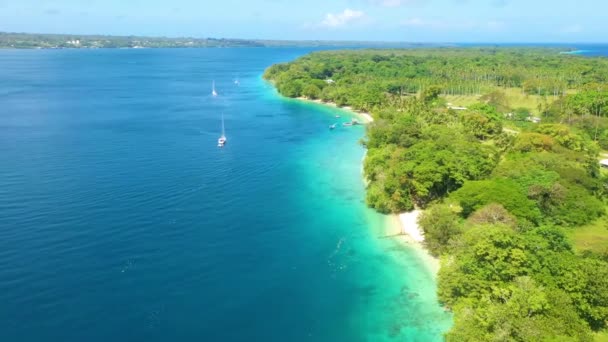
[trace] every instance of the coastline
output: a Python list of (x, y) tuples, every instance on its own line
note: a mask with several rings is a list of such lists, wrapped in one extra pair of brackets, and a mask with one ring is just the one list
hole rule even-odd
[[(424, 246), (424, 234), (418, 225), (417, 220), (422, 211), (418, 209), (411, 212), (390, 215), (387, 222), (386, 233), (387, 236), (393, 236), (403, 245), (413, 251), (418, 259), (424, 266), (427, 272), (431, 275), (433, 279), (436, 279), (440, 268), (440, 259), (432, 256)], [(372, 123), (374, 120), (370, 113), (358, 111), (349, 106), (340, 107), (336, 103), (323, 101), (318, 99), (315, 100), (304, 97), (298, 97), (294, 99), (306, 102), (329, 106), (347, 111), (356, 115), (363, 119), (367, 124)], [(367, 153), (366, 151), (361, 161), (361, 172), (364, 184), (367, 186), (367, 181), (363, 173), (363, 163)]]
[(315, 103), (341, 109), (347, 111), (356, 115), (363, 119), (364, 123), (368, 124), (373, 122), (374, 120), (372, 116), (369, 112), (359, 111), (354, 109), (350, 106), (339, 106), (333, 102), (326, 102), (319, 99), (311, 99), (304, 97), (297, 97), (293, 99), (302, 101)]
[(422, 211), (416, 208), (416, 210), (409, 212), (391, 215), (391, 221), (400, 236), (400, 240), (416, 252), (416, 256), (421, 260), (434, 279), (437, 277), (440, 267), (440, 259), (432, 256), (424, 246), (424, 233), (418, 224), (417, 220)]
[[(359, 144), (352, 145), (352, 138), (361, 139), (361, 129), (344, 130), (345, 135), (339, 134), (342, 143), (350, 144), (346, 151), (353, 149), (358, 155), (357, 159), (336, 164), (331, 172), (322, 172), (327, 180), (334, 184), (350, 174), (350, 185), (344, 184), (351, 194), (349, 202), (341, 208), (350, 214), (336, 216), (337, 222), (343, 222), (353, 215), (364, 219), (358, 220), (354, 231), (352, 226), (337, 242), (337, 249), (345, 242), (359, 252), (348, 257), (363, 262), (356, 263), (346, 262), (341, 267), (350, 267), (352, 272), (356, 269), (363, 271), (352, 275), (353, 284), (362, 289), (374, 289), (373, 293), (357, 294), (357, 298), (364, 298), (363, 302), (358, 302), (355, 317), (368, 317), (370, 311), (374, 313), (373, 322), (364, 324), (363, 333), (369, 340), (389, 341), (418, 339), (428, 341), (444, 341), (443, 335), (453, 326), (452, 314), (441, 305), (437, 296), (439, 260), (431, 256), (420, 241), (416, 241), (409, 235), (404, 232), (398, 215), (383, 215), (365, 205), (365, 196), (367, 184), (364, 173), (364, 162), (368, 151)], [(343, 118), (361, 118), (361, 124), (374, 122), (370, 114), (371, 120), (349, 107), (343, 107), (317, 100), (286, 97), (275, 91), (276, 95), (283, 99), (295, 100), (301, 104), (308, 104), (325, 114), (332, 117), (343, 112)], [(322, 158), (337, 159), (328, 155), (332, 148), (322, 148)], [(385, 327), (390, 327), (394, 337), (387, 337)], [(360, 258), (366, 251), (370, 257)], [(412, 321), (412, 312), (416, 312), (416, 319)], [(352, 181), (361, 181), (360, 185)]]
[(560, 52), (560, 54), (571, 55), (580, 55), (591, 52), (593, 51), (589, 50), (573, 50), (571, 51), (564, 51)]

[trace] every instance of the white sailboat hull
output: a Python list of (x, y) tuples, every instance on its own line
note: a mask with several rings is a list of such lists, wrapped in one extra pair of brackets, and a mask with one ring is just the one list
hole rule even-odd
[(226, 137), (223, 136), (218, 139), (218, 147), (224, 147), (224, 146), (227, 141)]

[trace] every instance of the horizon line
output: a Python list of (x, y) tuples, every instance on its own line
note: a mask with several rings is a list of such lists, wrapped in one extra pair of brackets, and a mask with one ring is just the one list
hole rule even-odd
[(183, 39), (206, 40), (248, 41), (259, 42), (266, 42), (270, 41), (281, 42), (289, 42), (344, 43), (355, 43), (360, 44), (364, 43), (381, 44), (463, 44), (499, 45), (503, 44), (522, 45), (534, 44), (535, 45), (547, 44), (558, 45), (579, 44), (602, 45), (608, 45), (608, 41), (604, 42), (594, 41), (565, 42), (557, 41), (504, 41), (500, 42), (480, 41), (417, 41), (395, 40), (364, 40), (342, 39), (286, 39), (282, 38), (278, 39), (268, 38), (245, 38), (223, 37), (200, 37), (184, 35), (180, 36), (158, 35), (119, 34), (87, 33), (52, 33), (30, 32), (18, 32), (4, 31), (0, 30), (0, 35), (28, 35), (51, 36), (91, 36), (121, 38), (132, 38), (169, 39), (174, 40)]

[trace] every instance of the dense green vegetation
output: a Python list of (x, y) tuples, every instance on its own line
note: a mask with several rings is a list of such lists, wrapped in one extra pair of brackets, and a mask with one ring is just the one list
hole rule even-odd
[[(424, 90), (431, 94), (433, 88), (444, 95), (483, 95), (498, 90), (518, 88), (521, 93), (546, 97), (544, 103), (584, 86), (589, 86), (608, 81), (608, 60), (559, 54), (558, 49), (501, 49), (491, 48), (469, 49), (444, 49), (424, 49), (346, 52), (323, 52), (311, 54), (300, 59), (295, 63), (279, 64), (267, 69), (266, 77), (275, 80), (279, 91), (286, 96), (292, 97), (317, 95), (324, 100), (353, 106), (357, 109), (368, 110), (389, 105), (398, 105), (405, 94), (417, 94)], [(336, 83), (326, 84), (326, 79), (331, 79)]]
[[(608, 120), (605, 115), (608, 104), (608, 59), (564, 55), (550, 49), (423, 49), (413, 50), (326, 52), (312, 54), (290, 63), (275, 65), (267, 70), (265, 77), (275, 82), (278, 91), (287, 96), (316, 98), (372, 112), (375, 122), (369, 126), (364, 143), (369, 150), (363, 168), (368, 179), (367, 203), (380, 212), (392, 213), (419, 208), (426, 209), (418, 222), (424, 230), (429, 251), (443, 260), (439, 280), (439, 299), (456, 314), (454, 328), (446, 334), (447, 341), (590, 341), (605, 329), (608, 319), (608, 252), (598, 249), (574, 248), (571, 236), (584, 236), (576, 233), (578, 229), (593, 229), (593, 233), (608, 236), (608, 228), (597, 222), (605, 222), (607, 181), (598, 166), (599, 150), (608, 148)], [(515, 90), (524, 97), (535, 96), (540, 105), (536, 108), (512, 106), (507, 95)], [(455, 108), (445, 102), (456, 95), (468, 98), (467, 108)], [(531, 113), (537, 113), (542, 123), (532, 123)]]

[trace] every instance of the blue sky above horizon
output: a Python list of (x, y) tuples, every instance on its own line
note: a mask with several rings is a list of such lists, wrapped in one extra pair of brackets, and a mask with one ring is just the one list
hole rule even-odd
[(162, 0), (0, 0), (0, 31), (51, 33), (174, 36), (233, 38), (352, 40), (430, 42), (606, 42), (608, 2), (597, 0), (564, 1), (560, 0), (322, 0), (308, 0), (303, 2), (284, 0), (174, 0), (170, 1)]

